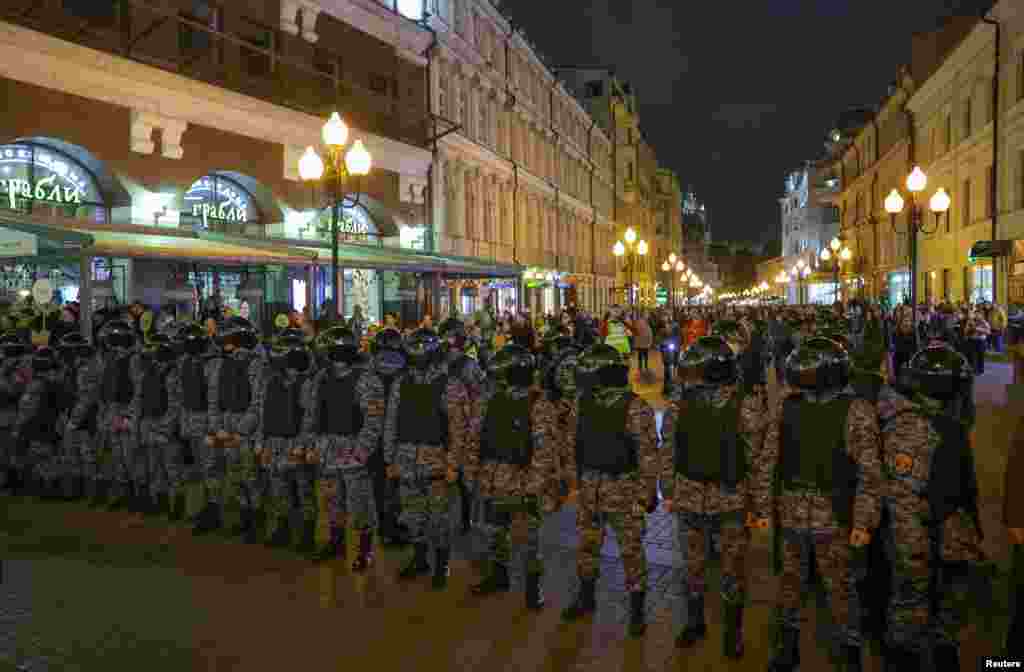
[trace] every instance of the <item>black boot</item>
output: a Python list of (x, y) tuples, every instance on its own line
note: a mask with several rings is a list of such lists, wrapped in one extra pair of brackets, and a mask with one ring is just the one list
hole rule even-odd
[(883, 672), (919, 672), (922, 667), (922, 660), (919, 653), (909, 649), (899, 647), (885, 646), (883, 656)]
[(630, 612), (629, 635), (632, 637), (640, 637), (645, 633), (646, 629), (645, 598), (647, 593), (643, 592), (630, 592)]
[(492, 563), (491, 571), (478, 583), (471, 586), (471, 592), (475, 595), (487, 595), (499, 592), (506, 592), (510, 590), (510, 582), (507, 565), (500, 563)]
[(302, 523), (300, 541), (297, 550), (300, 554), (311, 557), (315, 555), (316, 551), (316, 519), (303, 518)]
[(686, 597), (687, 603), (688, 622), (687, 626), (680, 635), (676, 638), (676, 646), (680, 648), (688, 648), (693, 646), (699, 641), (705, 638), (707, 629), (705, 619), (704, 595)]
[(110, 511), (118, 511), (127, 508), (131, 503), (131, 489), (129, 485), (125, 484), (119, 484), (109, 483), (110, 493), (107, 508)]
[(261, 508), (249, 509), (250, 520), (248, 528), (243, 536), (244, 543), (249, 544), (256, 544), (260, 543), (263, 537), (266, 525), (266, 512)]
[(934, 662), (934, 672), (959, 672), (960, 668), (959, 648), (955, 645), (943, 643), (935, 646), (933, 650)]
[(800, 630), (793, 628), (783, 627), (779, 635), (780, 640), (778, 644), (778, 648), (774, 654), (769, 664), (769, 672), (793, 672), (799, 667), (800, 661), (799, 643), (800, 637)]
[(863, 660), (862, 647), (858, 646), (847, 645), (843, 647), (844, 654), (843, 657), (846, 665), (845, 672), (862, 672), (863, 668)]
[(109, 482), (101, 479), (91, 479), (89, 484), (90, 486), (90, 494), (89, 505), (93, 508), (100, 508), (105, 506), (109, 490)]
[(580, 578), (580, 584), (576, 595), (572, 603), (562, 611), (561, 618), (565, 621), (575, 621), (585, 616), (593, 613), (596, 609), (596, 586), (597, 580), (595, 576), (594, 578)]
[(274, 516), (272, 519), (268, 517), (267, 524), (274, 526), (271, 531), (266, 543), (267, 546), (274, 548), (281, 548), (290, 546), (292, 541), (288, 513), (282, 515)]
[(449, 560), (450, 554), (450, 549), (437, 549), (435, 556), (435, 563), (432, 580), (432, 587), (439, 590), (445, 588), (450, 574)]
[(195, 526), (193, 528), (193, 534), (198, 536), (207, 534), (221, 528), (222, 524), (221, 513), (219, 504), (212, 502), (207, 502), (203, 509), (197, 514)]
[(183, 520), (185, 516), (186, 508), (186, 498), (184, 492), (180, 491), (175, 491), (169, 506), (169, 519), (175, 522)]
[(346, 530), (344, 527), (332, 526), (330, 532), (330, 539), (327, 544), (320, 548), (316, 553), (314, 559), (317, 562), (327, 562), (338, 558), (344, 547)]
[(426, 543), (415, 543), (413, 554), (401, 569), (398, 574), (398, 579), (405, 580), (428, 574), (430, 573), (431, 568), (427, 559), (428, 551), (428, 547)]
[(742, 604), (725, 604), (725, 626), (723, 648), (724, 657), (736, 659), (742, 658), (744, 651), (743, 620), (743, 614), (744, 608)]
[(364, 528), (359, 531), (359, 546), (357, 556), (353, 561), (351, 567), (352, 571), (357, 572), (363, 572), (370, 568), (373, 564), (374, 557), (373, 548), (373, 532), (371, 528)]
[(542, 579), (543, 575), (537, 572), (528, 572), (525, 576), (525, 589), (526, 605), (529, 610), (541, 610), (545, 604), (545, 599), (543, 591)]

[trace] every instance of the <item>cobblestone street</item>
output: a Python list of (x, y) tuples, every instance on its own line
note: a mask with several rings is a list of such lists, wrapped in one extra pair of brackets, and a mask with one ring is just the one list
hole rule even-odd
[[(523, 604), (520, 570), (514, 573), (512, 593), (484, 600), (469, 595), (469, 585), (477, 580), (478, 537), (471, 535), (459, 539), (448, 591), (432, 592), (426, 580), (407, 585), (393, 580), (401, 552), (384, 551), (371, 575), (353, 576), (342, 561), (317, 567), (290, 554), (215, 538), (194, 539), (186, 528), (120, 514), (91, 511), (80, 505), (0, 498), (0, 545), (4, 558), (0, 600), (0, 668), (32, 672), (55, 670), (326, 670), (587, 670), (766, 669), (770, 636), (769, 620), (776, 582), (770, 572), (769, 534), (756, 534), (748, 564), (751, 590), (745, 659), (729, 663), (722, 658), (718, 597), (709, 599), (709, 638), (693, 652), (681, 652), (673, 647), (672, 613), (681, 585), (673, 519), (660, 512), (650, 516), (646, 546), (650, 565), (649, 616), (652, 623), (644, 640), (626, 639), (627, 602), (614, 534), (608, 533), (598, 593), (599, 611), (592, 621), (565, 626), (558, 613), (568, 600), (574, 575), (574, 511), (566, 509), (549, 519), (544, 530), (547, 607), (541, 614), (528, 613)], [(994, 555), (1005, 562), (1006, 532), (997, 523), (1006, 441), (1000, 384), (1008, 374), (1005, 365), (993, 364), (979, 386), (981, 414), (977, 435), (983, 514), (990, 526), (987, 540)], [(813, 642), (826, 638), (814, 608), (808, 607), (804, 639), (804, 670), (829, 669), (824, 649)], [(964, 640), (964, 669), (974, 670), (977, 657), (994, 654), (992, 644), (968, 631)], [(660, 405), (660, 379), (653, 385), (637, 385), (639, 393)], [(881, 670), (878, 659), (871, 655), (867, 670)]]

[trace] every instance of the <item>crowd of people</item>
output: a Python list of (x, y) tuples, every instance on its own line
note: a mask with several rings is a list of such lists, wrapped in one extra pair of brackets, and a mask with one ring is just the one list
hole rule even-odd
[[(0, 487), (16, 494), (87, 500), (93, 505), (188, 522), (199, 535), (220, 531), (253, 543), (290, 547), (320, 562), (343, 557), (355, 572), (372, 571), (378, 543), (410, 546), (398, 580), (429, 576), (435, 589), (447, 587), (453, 536), (476, 526), (487, 537), (487, 563), (472, 591), (481, 596), (511, 590), (509, 565), (522, 562), (526, 607), (540, 610), (545, 605), (540, 529), (546, 517), (574, 503), (579, 537), (576, 580), (561, 617), (572, 622), (594, 612), (605, 527), (616, 532), (629, 596), (629, 634), (643, 636), (648, 579), (643, 543), (647, 516), (659, 507), (677, 517), (679, 541), (688, 561), (675, 620), (677, 646), (687, 649), (706, 637), (707, 560), (720, 549), (724, 656), (743, 656), (748, 550), (752, 535), (773, 528), (779, 583), (771, 671), (796, 670), (800, 660), (800, 606), (817, 578), (830, 597), (837, 665), (860, 671), (866, 637), (884, 640), (886, 662), (904, 669), (960, 670), (957, 635), (966, 615), (953, 598), (957, 585), (968, 581), (980, 603), (993, 564), (983, 555), (970, 434), (979, 344), (1007, 325), (981, 312), (921, 311), (916, 338), (906, 337), (908, 308), (886, 309), (854, 301), (829, 307), (706, 306), (675, 311), (611, 309), (600, 318), (572, 308), (551, 316), (481, 312), (399, 328), (396, 315), (374, 326), (360, 316), (334, 323), (291, 316), (269, 340), (240, 315), (205, 323), (146, 320), (143, 306), (96, 316), (94, 340), (70, 329), (46, 346), (13, 329), (0, 339)], [(653, 348), (661, 350), (669, 407), (658, 430), (654, 410), (631, 386), (632, 351), (642, 376)], [(774, 362), (781, 392), (769, 403), (768, 372)]]

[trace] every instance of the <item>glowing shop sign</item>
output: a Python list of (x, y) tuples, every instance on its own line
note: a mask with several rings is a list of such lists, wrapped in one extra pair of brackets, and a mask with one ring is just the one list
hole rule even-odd
[(10, 209), (16, 209), (18, 198), (35, 200), (61, 204), (82, 204), (82, 189), (77, 185), (67, 186), (56, 183), (58, 175), (51, 175), (33, 183), (28, 180), (17, 178), (0, 180), (0, 187), (6, 192)]

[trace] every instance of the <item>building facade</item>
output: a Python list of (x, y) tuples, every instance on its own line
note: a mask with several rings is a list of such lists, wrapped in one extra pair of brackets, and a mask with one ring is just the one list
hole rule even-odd
[(321, 147), (321, 128), (330, 112), (338, 110), (373, 157), (369, 177), (346, 182), (349, 204), (340, 213), (341, 304), (346, 315), (358, 305), (372, 319), (389, 310), (414, 323), (424, 312), (436, 312), (440, 288), (448, 277), (518, 276), (515, 265), (446, 254), (435, 245), (436, 228), (428, 207), (431, 167), (427, 51), (432, 39), (431, 31), (376, 2), (337, 3), (258, 1), (220, 5), (199, 0), (154, 5), (143, 1), (46, 0), (29, 11), (11, 7), (0, 11), (0, 81), (6, 102), (0, 118), (0, 170), (5, 192), (0, 207), (6, 290), (23, 291), (27, 266), (52, 276), (64, 298), (79, 296), (89, 304), (92, 283), (114, 281), (118, 300), (159, 304), (174, 282), (191, 282), (197, 294), (240, 309), (239, 286), (258, 277), (268, 315), (330, 301), (331, 190), (301, 182), (297, 164), (306, 147)]

